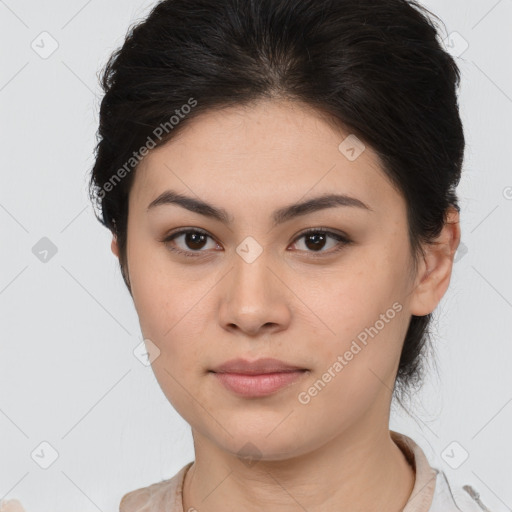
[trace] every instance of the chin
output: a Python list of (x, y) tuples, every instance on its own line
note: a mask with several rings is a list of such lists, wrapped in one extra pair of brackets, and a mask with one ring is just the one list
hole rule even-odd
[(207, 437), (214, 441), (220, 448), (233, 455), (252, 460), (285, 460), (307, 452), (309, 443), (304, 439), (299, 437), (298, 433), (284, 426), (285, 421), (280, 426), (278, 421), (266, 422), (260, 422), (258, 426), (239, 421), (232, 426), (227, 421), (222, 424), (230, 434), (221, 429), (221, 438), (217, 429), (214, 433), (210, 431)]

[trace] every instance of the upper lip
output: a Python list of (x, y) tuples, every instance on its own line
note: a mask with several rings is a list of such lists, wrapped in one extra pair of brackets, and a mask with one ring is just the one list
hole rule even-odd
[(216, 373), (228, 373), (251, 374), (253, 375), (271, 373), (286, 372), (301, 370), (305, 370), (306, 369), (297, 366), (291, 365), (275, 358), (262, 358), (252, 361), (240, 358), (238, 358), (229, 360), (213, 369), (212, 371)]

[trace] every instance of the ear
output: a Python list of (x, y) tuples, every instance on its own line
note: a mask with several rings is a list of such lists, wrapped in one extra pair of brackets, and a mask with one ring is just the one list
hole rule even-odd
[(114, 234), (111, 244), (111, 249), (113, 254), (119, 258), (119, 248), (117, 243), (117, 239), (115, 235)]
[(411, 314), (417, 316), (424, 316), (432, 312), (441, 300), (449, 285), (453, 264), (453, 259), (460, 242), (460, 230), (459, 213), (455, 208), (450, 207), (443, 229), (432, 245), (428, 244), (424, 246), (425, 255), (419, 266), (415, 288), (412, 293), (411, 304)]
[[(119, 259), (119, 253), (120, 253), (116, 235), (113, 235), (111, 246), (112, 253)], [(125, 283), (131, 295), (132, 293), (129, 278), (122, 264), (120, 262), (120, 267), (122, 276)]]

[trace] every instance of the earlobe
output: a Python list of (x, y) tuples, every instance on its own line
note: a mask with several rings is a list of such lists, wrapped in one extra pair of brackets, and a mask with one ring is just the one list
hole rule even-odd
[(119, 258), (119, 250), (116, 236), (114, 235), (112, 239), (111, 246), (112, 253)]
[[(131, 296), (132, 294), (131, 287), (127, 271), (125, 269), (122, 263), (120, 261), (120, 268), (123, 279), (130, 293)], [(114, 235), (112, 239), (111, 246), (112, 253), (119, 259), (119, 248), (117, 240), (117, 237)]]
[(433, 243), (424, 245), (425, 256), (418, 270), (417, 283), (412, 295), (411, 304), (411, 314), (417, 316), (424, 316), (434, 311), (444, 295), (449, 285), (453, 266), (453, 259), (460, 242), (460, 231), (459, 214), (456, 209), (450, 208), (443, 230)]

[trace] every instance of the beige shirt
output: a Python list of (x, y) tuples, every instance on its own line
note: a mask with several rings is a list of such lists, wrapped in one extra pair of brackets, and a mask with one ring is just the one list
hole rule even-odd
[[(415, 483), (410, 497), (402, 512), (492, 512), (478, 502), (478, 493), (474, 499), (467, 490), (451, 489), (444, 473), (436, 468), (431, 467), (422, 449), (410, 437), (391, 430), (389, 434), (402, 451), (415, 472)], [(123, 496), (120, 505), (120, 512), (183, 512), (182, 495), (184, 477), (193, 462), (189, 462), (184, 466), (171, 478), (133, 491)]]

